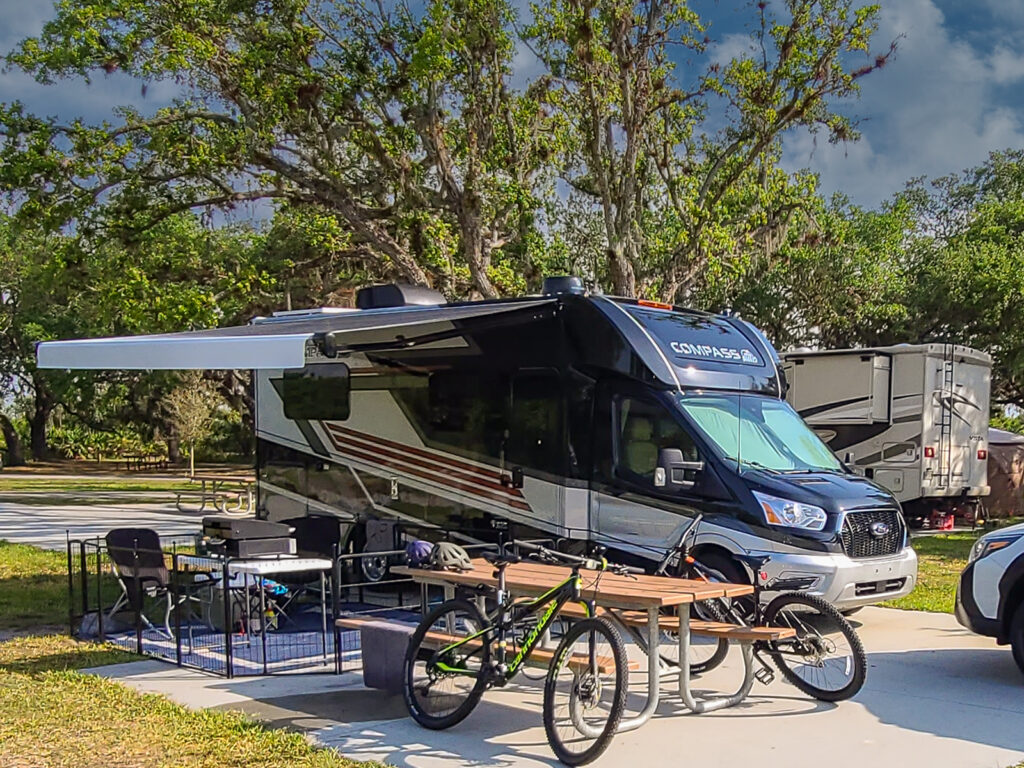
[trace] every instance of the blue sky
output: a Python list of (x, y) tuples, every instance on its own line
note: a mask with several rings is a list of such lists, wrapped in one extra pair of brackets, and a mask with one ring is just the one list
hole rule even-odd
[[(821, 175), (823, 192), (843, 192), (859, 205), (875, 206), (901, 189), (910, 177), (945, 175), (980, 163), (992, 151), (1024, 146), (1024, 0), (884, 0), (876, 47), (883, 51), (890, 40), (902, 35), (893, 63), (863, 81), (862, 97), (843, 109), (860, 119), (861, 141), (837, 147), (798, 133), (786, 136), (784, 161), (790, 169), (810, 168)], [(91, 85), (70, 81), (50, 87), (39, 86), (15, 72), (0, 74), (0, 101), (22, 100), (33, 111), (66, 119), (80, 116), (95, 121), (110, 117), (113, 106), (127, 103), (148, 111), (174, 97), (174, 84), (151, 83), (144, 98), (139, 83), (122, 76), (97, 77)], [(7, 51), (23, 37), (37, 33), (52, 10), (48, 0), (0, 0), (0, 50)], [(697, 6), (712, 19), (711, 34), (723, 55), (742, 42), (735, 36), (749, 10), (741, 0), (700, 0)]]

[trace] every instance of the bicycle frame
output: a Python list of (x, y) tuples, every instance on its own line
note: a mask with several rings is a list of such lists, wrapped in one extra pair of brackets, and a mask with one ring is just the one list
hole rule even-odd
[[(497, 640), (496, 677), (490, 684), (504, 685), (519, 672), (556, 618), (562, 607), (569, 602), (582, 602), (590, 616), (594, 615), (593, 604), (580, 600), (582, 578), (577, 569), (563, 582), (537, 597), (508, 604), (503, 567), (498, 569), (499, 582), (497, 591), (498, 607), (488, 626), (436, 651), (433, 662), (440, 671), (450, 674), (476, 674), (469, 670), (454, 668), (435, 660), (467, 644), (475, 642), (491, 643)], [(508, 644), (507, 640), (508, 632), (525, 619), (534, 615), (539, 615), (537, 623), (529, 632), (515, 657), (509, 662), (507, 658)]]

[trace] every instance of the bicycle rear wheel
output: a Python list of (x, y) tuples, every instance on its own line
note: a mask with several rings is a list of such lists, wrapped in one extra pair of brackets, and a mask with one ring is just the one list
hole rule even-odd
[(596, 759), (606, 750), (617, 730), (625, 707), (628, 677), (627, 655), (622, 640), (615, 628), (606, 619), (590, 618), (575, 623), (564, 636), (550, 665), (544, 691), (543, 720), (549, 743), (558, 759), (566, 765), (584, 765)]
[(764, 624), (775, 627), (788, 627), (796, 630), (796, 637), (769, 643), (767, 650), (785, 678), (806, 694), (823, 701), (838, 701), (850, 698), (860, 690), (865, 680), (867, 663), (864, 648), (854, 629), (835, 607), (818, 596), (799, 593), (782, 594), (770, 602), (764, 613)]
[(424, 727), (437, 730), (448, 728), (462, 721), (475, 707), (486, 688), (490, 657), (490, 643), (488, 638), (466, 642), (448, 650), (458, 639), (483, 630), (488, 624), (476, 605), (466, 600), (456, 599), (440, 604), (427, 614), (411, 637), (405, 659), (403, 694), (410, 716)]

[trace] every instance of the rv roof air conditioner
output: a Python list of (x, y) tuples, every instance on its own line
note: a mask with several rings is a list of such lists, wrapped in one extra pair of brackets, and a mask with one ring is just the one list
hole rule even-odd
[(584, 287), (581, 279), (576, 276), (552, 276), (544, 278), (542, 286), (542, 294), (547, 296), (567, 293), (584, 294)]
[(437, 291), (427, 287), (404, 284), (380, 284), (359, 289), (356, 293), (356, 306), (360, 309), (375, 309), (408, 306), (427, 306), (442, 305), (446, 303), (444, 297)]

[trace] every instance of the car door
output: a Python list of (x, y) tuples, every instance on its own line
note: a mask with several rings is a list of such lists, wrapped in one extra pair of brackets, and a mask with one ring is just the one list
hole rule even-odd
[(686, 461), (701, 461), (700, 451), (686, 427), (656, 395), (643, 387), (627, 384), (599, 385), (594, 413), (593, 474), (590, 491), (594, 538), (607, 546), (637, 553), (659, 554), (676, 539), (690, 518), (704, 507), (699, 481), (691, 490), (667, 492), (656, 485), (655, 474), (660, 448), (675, 448), (681, 450)]

